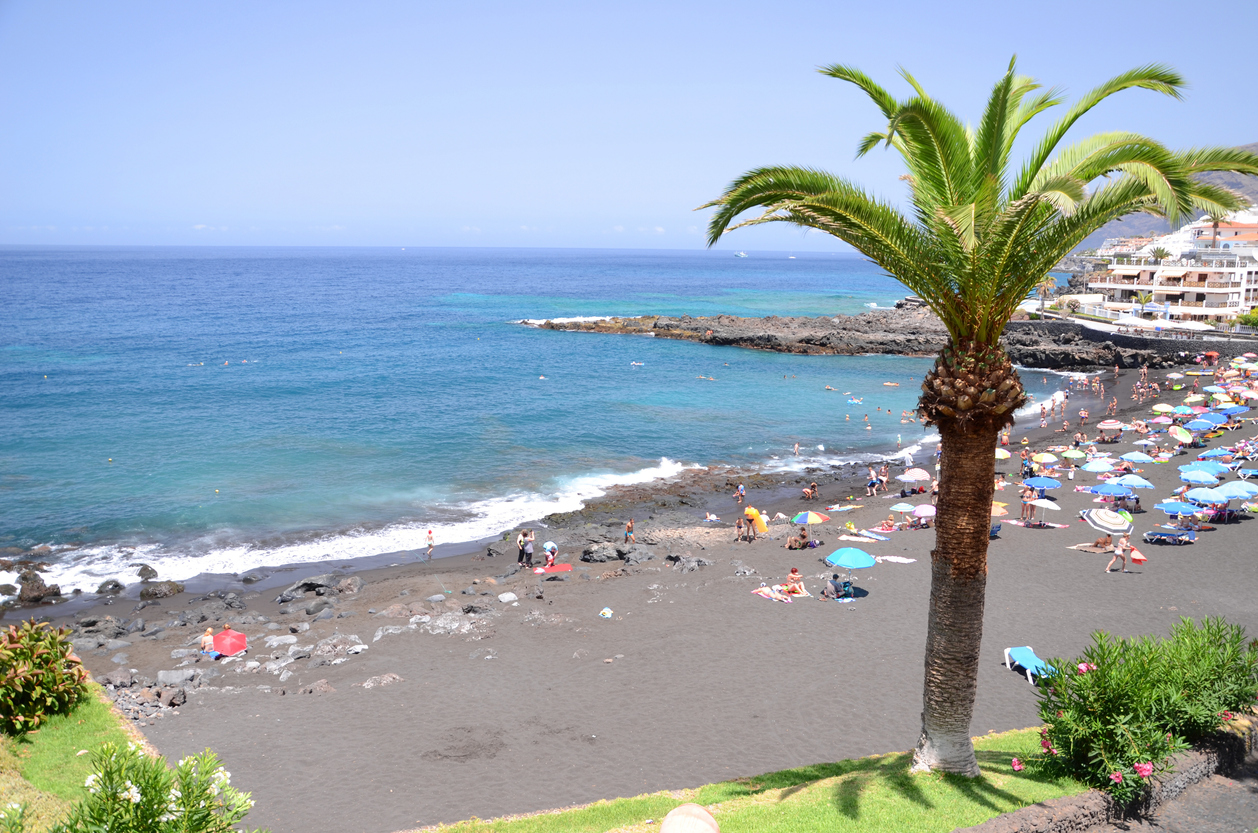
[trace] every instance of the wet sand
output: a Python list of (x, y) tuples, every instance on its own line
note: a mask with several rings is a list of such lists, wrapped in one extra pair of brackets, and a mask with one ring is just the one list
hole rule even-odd
[[(867, 546), (837, 540), (837, 524), (852, 519), (860, 528), (875, 525), (900, 498), (857, 499), (864, 508), (836, 515), (817, 532), (826, 546), (797, 553), (782, 548), (793, 527), (779, 523), (756, 543), (733, 543), (734, 500), (714, 491), (656, 514), (661, 524), (691, 515), (694, 525), (662, 529), (640, 514), (636, 531), (655, 557), (635, 566), (581, 563), (577, 542), (621, 534), (595, 510), (553, 534), (574, 570), (569, 581), (540, 582), (530, 573), (504, 577), (515, 556), (485, 558), (482, 550), (426, 564), (413, 560), (358, 573), (366, 585), (334, 606), (348, 617), (313, 622), (304, 612), (281, 614), (274, 587), (339, 565), (310, 565), (272, 577), (267, 592), (244, 587), (246, 606), (276, 623), (241, 625), (251, 639), (250, 657), (267, 659), (264, 635), (288, 635), (291, 623), (312, 623), (297, 643), (306, 646), (335, 632), (357, 635), (370, 648), (339, 665), (310, 668), (300, 659), (285, 683), (266, 671), (236, 673), (229, 664), (205, 687), (188, 690), (188, 704), (140, 729), (172, 760), (211, 746), (258, 804), (247, 821), (276, 831), (396, 831), (476, 816), (484, 818), (698, 784), (806, 764), (911, 748), (918, 735), (932, 532), (907, 531)], [(1033, 686), (1001, 665), (1003, 648), (1031, 644), (1042, 658), (1078, 653), (1098, 628), (1120, 635), (1163, 634), (1181, 616), (1222, 615), (1258, 634), (1252, 593), (1258, 582), (1249, 518), (1201, 535), (1193, 547), (1142, 546), (1150, 561), (1129, 574), (1101, 574), (1109, 556), (1066, 549), (1097, 537), (1076, 513), (1099, 504), (1069, 486), (1097, 482), (1082, 472), (1055, 493), (1066, 529), (1026, 529), (1007, 524), (990, 548), (983, 656), (973, 730), (977, 734), (1037, 724)], [(749, 592), (799, 566), (815, 595), (830, 572), (820, 558), (845, 544), (861, 546), (874, 555), (916, 559), (912, 564), (886, 562), (856, 575), (863, 596), (848, 605), (808, 598), (782, 605)], [(204, 626), (171, 627), (160, 640), (135, 639), (125, 664), (149, 676), (178, 665), (169, 652), (195, 642)], [(1136, 516), (1137, 535), (1165, 518), (1151, 506), (1177, 486), (1180, 457), (1142, 472), (1159, 487), (1141, 492), (1147, 511)], [(752, 490), (750, 502), (771, 514), (821, 506), (800, 501), (797, 483), (780, 482)], [(423, 627), (373, 639), (378, 627), (405, 625), (416, 612), (457, 624), (462, 633), (430, 633)], [(157, 622), (205, 601), (185, 593), (138, 614)], [(825, 503), (847, 495), (844, 484), (863, 481), (863, 468), (822, 480)], [(715, 562), (683, 573), (664, 559), (670, 552)], [(116, 667), (109, 652), (91, 652), (84, 660), (97, 675)], [(1062, 434), (1023, 428), (1037, 448), (1060, 441)], [(131, 616), (132, 600), (89, 612)], [(402, 681), (369, 689), (360, 683), (391, 672)], [(519, 594), (518, 605), (461, 591)], [(698, 522), (707, 507), (724, 518), (718, 526)], [(335, 692), (298, 693), (324, 679)], [(379, 614), (398, 604), (410, 607), (400, 619)], [(1017, 493), (997, 493), (1017, 515)], [(735, 576), (738, 563), (755, 568), (755, 575)], [(488, 612), (454, 615), (472, 603)]]

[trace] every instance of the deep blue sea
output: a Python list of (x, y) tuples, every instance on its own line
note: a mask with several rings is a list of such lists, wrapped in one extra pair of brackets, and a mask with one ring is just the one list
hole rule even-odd
[[(697, 465), (791, 466), (851, 459), (870, 449), (916, 444), (924, 431), (899, 422), (899, 411), (911, 408), (928, 360), (892, 357), (801, 357), (657, 339), (543, 331), (514, 323), (526, 319), (648, 314), (816, 315), (857, 312), (904, 297), (904, 288), (855, 255), (665, 251), (455, 249), (324, 249), (190, 248), (8, 249), (0, 247), (0, 547), (49, 545), (59, 552), (49, 580), (89, 590), (108, 576), (136, 580), (125, 564), (146, 560), (166, 579), (295, 562), (351, 558), (420, 547), (429, 528), (441, 544), (480, 539), (552, 512), (574, 509), (613, 483), (639, 482)], [(798, 441), (802, 458), (787, 458)]]

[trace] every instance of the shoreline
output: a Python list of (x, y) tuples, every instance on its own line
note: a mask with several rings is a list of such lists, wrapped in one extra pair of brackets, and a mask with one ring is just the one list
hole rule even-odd
[[(543, 539), (560, 534), (579, 539), (579, 531), (573, 525), (597, 526), (635, 516), (671, 528), (701, 522), (704, 511), (717, 511), (740, 482), (746, 485), (752, 505), (785, 505), (798, 496), (801, 487), (814, 480), (831, 492), (837, 488), (844, 497), (863, 493), (866, 465), (901, 465), (907, 451), (917, 449), (911, 459), (923, 466), (937, 444), (937, 433), (910, 422), (903, 429), (921, 428), (927, 436), (911, 439), (898, 449), (893, 446), (890, 429), (862, 447), (826, 452), (822, 459), (817, 452), (797, 458), (783, 457), (740, 466), (690, 464), (670, 476), (607, 486), (600, 495), (586, 499), (582, 508), (533, 518), (508, 528), (505, 533), (436, 545), (433, 561), (479, 553), (521, 528), (537, 528)], [(350, 556), (334, 554), (312, 560), (254, 564), (239, 572), (201, 572), (184, 579), (162, 575), (160, 555), (152, 561), (158, 570), (157, 581), (176, 580), (190, 593), (269, 589), (284, 584), (284, 577), (295, 573), (334, 570), (349, 575), (425, 562), (424, 547)], [(137, 601), (146, 584), (132, 575), (104, 577), (98, 581), (122, 580), (126, 587), (121, 593), (103, 594), (80, 588), (29, 606), (13, 602), (0, 606), (0, 620), (24, 617), (37, 613), (42, 618), (64, 616), (116, 601)], [(1026, 405), (1018, 421), (1023, 434), (1040, 430), (1034, 424), (1034, 403)], [(1074, 393), (1073, 398), (1098, 413), (1098, 404), (1090, 394)], [(1048, 373), (1065, 379), (1082, 371), (1047, 371), (1037, 368), (1018, 368), (1031, 373)], [(1037, 390), (1028, 383), (1028, 393), (1037, 402), (1053, 390)], [(13, 558), (30, 560), (39, 558), (38, 548)], [(78, 548), (68, 548), (52, 554), (72, 554)], [(137, 556), (136, 563), (148, 561), (142, 556)], [(49, 575), (48, 584), (58, 581)]]

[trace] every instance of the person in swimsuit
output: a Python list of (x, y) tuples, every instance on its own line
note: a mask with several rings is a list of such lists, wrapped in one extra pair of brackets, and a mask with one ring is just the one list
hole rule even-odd
[(427, 535), (427, 558), (431, 560), (435, 545), (434, 534), (432, 530), (428, 530)]
[(517, 564), (522, 567), (525, 563), (527, 537), (527, 532), (522, 530), (517, 537), (516, 541), (518, 550), (518, 557)]
[(743, 519), (741, 516), (736, 519), (735, 526), (736, 536), (734, 541), (738, 542), (742, 541), (744, 536), (744, 524)]
[(1125, 532), (1114, 546), (1114, 554), (1107, 566), (1105, 570), (1107, 574), (1111, 572), (1111, 569), (1115, 561), (1119, 561), (1122, 573), (1131, 573), (1126, 567), (1126, 555), (1130, 546), (1129, 537)]
[(798, 569), (793, 567), (790, 572), (786, 580), (784, 591), (789, 594), (796, 595), (801, 595), (806, 592), (803, 583), (803, 578)]
[(533, 560), (535, 533), (533, 530), (529, 530), (525, 542), (525, 562), (527, 568), (533, 568)]
[(625, 543), (636, 543), (636, 540), (634, 536), (634, 519), (631, 517), (625, 526)]

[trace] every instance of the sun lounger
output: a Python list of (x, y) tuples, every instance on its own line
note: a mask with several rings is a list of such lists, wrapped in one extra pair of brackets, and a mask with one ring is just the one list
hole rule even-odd
[(1197, 534), (1193, 531), (1167, 532), (1152, 531), (1144, 532), (1143, 539), (1145, 543), (1172, 544), (1178, 545), (1194, 543)]
[(1052, 671), (1051, 667), (1035, 654), (1034, 650), (1029, 646), (1011, 647), (1004, 650), (1005, 663), (1006, 667), (1013, 669), (1015, 665), (1019, 666), (1023, 671), (1029, 683), (1034, 683), (1033, 675), (1039, 676)]
[(1252, 477), (1258, 477), (1258, 469), (1239, 469), (1239, 475), (1242, 480), (1247, 480)]

